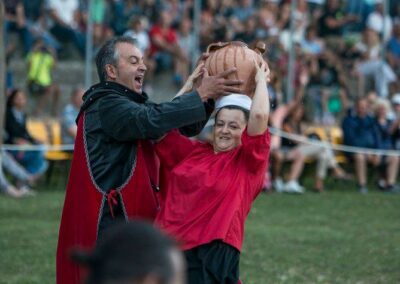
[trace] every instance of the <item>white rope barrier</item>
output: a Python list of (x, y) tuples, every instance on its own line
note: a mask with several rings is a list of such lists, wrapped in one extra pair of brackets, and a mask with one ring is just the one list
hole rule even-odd
[[(301, 143), (313, 145), (319, 147), (329, 148), (335, 151), (354, 153), (366, 154), (388, 156), (395, 156), (400, 157), (400, 150), (384, 150), (364, 148), (349, 146), (338, 144), (334, 144), (314, 139), (311, 139), (306, 136), (288, 133), (276, 128), (269, 127), (271, 134), (275, 135), (295, 141)], [(17, 151), (73, 151), (74, 147), (74, 144), (56, 145), (41, 144), (39, 145), (17, 145), (5, 144), (0, 147), (4, 150)]]
[(35, 145), (20, 145), (8, 144), (4, 144), (0, 147), (2, 150), (15, 151), (72, 151), (74, 148), (74, 144), (56, 145), (43, 144)]
[(329, 148), (336, 151), (355, 153), (364, 154), (378, 155), (387, 156), (395, 156), (400, 157), (400, 150), (382, 150), (376, 149), (364, 148), (349, 146), (338, 144), (334, 144), (314, 139), (311, 139), (306, 136), (288, 133), (276, 128), (269, 127), (271, 134), (275, 135), (292, 140), (297, 142), (302, 143), (308, 144), (320, 147)]

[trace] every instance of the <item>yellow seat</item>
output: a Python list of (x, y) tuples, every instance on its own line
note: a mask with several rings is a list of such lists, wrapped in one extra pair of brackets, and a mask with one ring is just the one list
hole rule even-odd
[(31, 136), (35, 139), (42, 143), (46, 144), (50, 144), (49, 141), (50, 141), (45, 123), (41, 120), (28, 119), (27, 122), (27, 129)]
[[(314, 135), (318, 136), (318, 137), (320, 141), (325, 141), (325, 143), (328, 139), (327, 134), (324, 128), (320, 126), (311, 126), (307, 128), (305, 132), (305, 135), (309, 137), (309, 136)], [(311, 163), (315, 161), (315, 158), (309, 157), (307, 159), (306, 157), (305, 163)]]
[[(27, 128), (32, 137), (41, 142), (48, 145), (53, 146), (57, 146), (62, 145), (61, 133), (61, 129), (60, 122), (56, 120), (45, 120), (47, 121), (30, 119), (27, 122)], [(47, 182), (49, 183), (51, 179), (55, 162), (66, 162), (72, 159), (72, 153), (61, 150), (51, 150), (46, 152), (45, 157), (50, 163), (49, 168), (47, 172)], [(67, 165), (67, 163), (64, 164)]]
[[(305, 132), (306, 136), (308, 136), (314, 134), (318, 136), (321, 141), (329, 142), (330, 143), (334, 145), (341, 145), (343, 142), (343, 133), (341, 128), (337, 126), (326, 127), (320, 126), (310, 126)], [(335, 158), (338, 163), (346, 163), (347, 159), (346, 155), (342, 152), (338, 152), (335, 154)], [(308, 158), (308, 159), (306, 159), (306, 163), (314, 162), (314, 158)]]

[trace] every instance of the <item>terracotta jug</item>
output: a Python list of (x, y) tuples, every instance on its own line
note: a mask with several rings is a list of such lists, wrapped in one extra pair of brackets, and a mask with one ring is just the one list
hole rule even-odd
[(249, 48), (245, 43), (238, 41), (232, 42), (222, 42), (210, 44), (207, 49), (207, 51), (210, 55), (205, 62), (205, 68), (207, 68), (209, 75), (213, 76), (233, 67), (237, 67), (237, 71), (228, 77), (230, 79), (240, 79), (244, 82), (241, 86), (243, 93), (251, 97), (253, 96), (255, 89), (255, 82), (254, 78), (256, 73), (256, 69), (254, 60), (259, 64), (264, 60), (262, 55), (265, 51), (265, 44), (262, 42), (258, 42), (254, 50)]

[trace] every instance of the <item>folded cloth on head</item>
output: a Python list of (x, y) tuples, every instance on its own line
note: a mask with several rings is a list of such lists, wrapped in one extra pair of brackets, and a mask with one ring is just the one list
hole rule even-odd
[(215, 108), (218, 109), (223, 108), (221, 107), (229, 106), (233, 105), (241, 107), (245, 109), (250, 110), (252, 100), (249, 96), (240, 94), (230, 94), (232, 95), (223, 96), (216, 100)]

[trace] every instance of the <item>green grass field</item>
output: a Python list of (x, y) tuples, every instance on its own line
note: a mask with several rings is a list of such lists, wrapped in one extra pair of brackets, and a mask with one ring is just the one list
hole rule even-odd
[[(246, 225), (246, 235), (244, 248), (241, 259), (241, 277), (246, 284), (257, 283), (400, 283), (400, 195), (383, 194), (373, 190), (367, 195), (359, 195), (351, 185), (348, 189), (338, 187), (323, 194), (308, 193), (302, 196), (271, 194), (262, 194), (255, 203)], [(0, 195), (0, 283), (55, 283), (55, 254), (58, 226), (64, 194), (63, 188), (53, 189), (45, 187), (39, 189), (38, 196), (21, 200), (16, 200)]]

